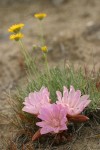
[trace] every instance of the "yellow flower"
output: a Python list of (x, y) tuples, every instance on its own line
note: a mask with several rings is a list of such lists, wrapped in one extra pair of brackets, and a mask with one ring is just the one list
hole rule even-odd
[(42, 46), (41, 49), (44, 53), (48, 52), (48, 50), (47, 46)]
[(14, 24), (16, 25), (12, 25), (8, 30), (10, 32), (18, 33), (24, 26), (24, 24)]
[(19, 33), (15, 34), (12, 34), (10, 37), (11, 40), (19, 41), (19, 39), (23, 38), (23, 34)]
[(42, 13), (36, 13), (34, 16), (34, 17), (39, 19), (40, 20), (44, 19), (47, 15), (48, 14)]

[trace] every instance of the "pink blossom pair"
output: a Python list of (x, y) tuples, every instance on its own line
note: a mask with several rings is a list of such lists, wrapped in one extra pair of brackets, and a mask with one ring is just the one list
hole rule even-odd
[(36, 125), (40, 127), (41, 127), (40, 132), (41, 134), (52, 133), (59, 133), (60, 131), (67, 130), (67, 126), (68, 122), (67, 115), (72, 116), (74, 116), (80, 114), (84, 109), (84, 108), (88, 106), (90, 102), (89, 97), (90, 96), (86, 95), (81, 96), (81, 91), (79, 90), (75, 91), (74, 87), (72, 86), (70, 86), (70, 91), (64, 86), (63, 90), (63, 94), (59, 91), (56, 92), (57, 96), (57, 99), (56, 104), (51, 104), (50, 95), (50, 94), (47, 88), (43, 87), (41, 88), (39, 92), (36, 92), (36, 91), (29, 94), (29, 96), (25, 98), (25, 102), (23, 104), (25, 105), (22, 110), (29, 113), (36, 115), (37, 115), (38, 118), (41, 119), (41, 122), (37, 122)]

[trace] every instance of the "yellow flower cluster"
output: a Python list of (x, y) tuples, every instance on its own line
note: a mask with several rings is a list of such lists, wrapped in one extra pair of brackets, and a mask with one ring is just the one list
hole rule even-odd
[(24, 27), (24, 24), (14, 24), (16, 25), (12, 25), (8, 30), (9, 32), (13, 32), (14, 34), (11, 35), (10, 38), (12, 40), (18, 41), (19, 39), (23, 38), (23, 34), (19, 32), (21, 31), (20, 30)]
[(33, 16), (36, 18), (40, 20), (44, 19), (47, 15), (48, 14), (42, 13), (37, 13)]
[(23, 34), (22, 33), (18, 33), (16, 34), (12, 34), (10, 37), (11, 40), (13, 40), (17, 41), (22, 38), (23, 38)]
[(46, 52), (47, 54), (48, 50), (47, 46), (42, 46), (41, 49), (45, 54)]

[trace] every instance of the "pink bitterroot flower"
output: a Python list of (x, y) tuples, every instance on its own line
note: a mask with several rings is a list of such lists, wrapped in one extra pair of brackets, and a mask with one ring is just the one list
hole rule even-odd
[(39, 111), (38, 119), (39, 117), (42, 121), (41, 122), (37, 122), (36, 125), (40, 127), (41, 127), (40, 132), (41, 134), (52, 133), (58, 133), (62, 131), (67, 129), (67, 125), (66, 122), (67, 124), (67, 119), (66, 117), (67, 113), (67, 109), (62, 106), (63, 105), (55, 104), (50, 104), (45, 107), (41, 108), (40, 113)]
[(66, 108), (68, 111), (68, 115), (69, 115), (73, 116), (81, 113), (84, 109), (84, 108), (88, 106), (91, 101), (92, 100), (88, 100), (89, 96), (90, 95), (85, 95), (81, 96), (81, 91), (79, 90), (75, 91), (74, 87), (72, 86), (70, 86), (70, 91), (68, 91), (68, 90), (64, 85), (63, 96), (62, 95), (60, 91), (58, 91), (56, 92), (58, 101), (56, 101), (57, 104), (61, 104), (62, 106), (66, 107)]
[(24, 99), (26, 100), (22, 103), (25, 105), (22, 110), (31, 114), (39, 115), (38, 114), (42, 106), (44, 106), (50, 103), (50, 99), (49, 96), (50, 95), (47, 88), (43, 87), (42, 87), (39, 92), (35, 92), (37, 91), (29, 93), (29, 96)]

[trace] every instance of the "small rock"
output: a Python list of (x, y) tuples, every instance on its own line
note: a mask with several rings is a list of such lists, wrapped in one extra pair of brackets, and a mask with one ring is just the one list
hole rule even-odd
[(95, 23), (94, 21), (90, 21), (88, 22), (87, 22), (86, 26), (89, 27), (93, 26)]

